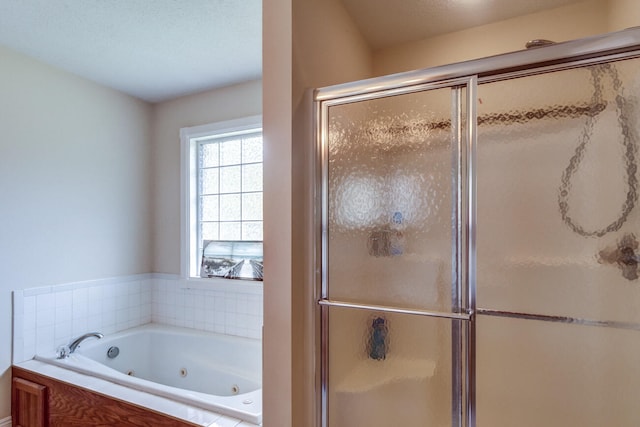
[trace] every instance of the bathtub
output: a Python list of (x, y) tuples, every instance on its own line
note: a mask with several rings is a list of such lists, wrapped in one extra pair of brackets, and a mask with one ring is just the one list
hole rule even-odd
[[(154, 324), (150, 324), (109, 335), (101, 339), (90, 338), (82, 342), (75, 352), (66, 359), (58, 359), (52, 355), (36, 355), (35, 359), (146, 392), (257, 424), (262, 422), (261, 361), (261, 341), (257, 340)], [(112, 358), (108, 356), (109, 349), (118, 347), (118, 355)]]

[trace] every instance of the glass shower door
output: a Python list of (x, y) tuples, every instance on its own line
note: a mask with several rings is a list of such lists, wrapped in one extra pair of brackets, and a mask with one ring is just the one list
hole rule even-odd
[(627, 59), (493, 82), (479, 85), (477, 168), (477, 426), (482, 427), (538, 426), (633, 427), (640, 425), (640, 411), (637, 400), (640, 383), (638, 364), (640, 349), (640, 288), (638, 274), (640, 223), (637, 188), (640, 82), (640, 59)]
[(449, 426), (460, 424), (463, 415), (465, 378), (462, 368), (466, 346), (463, 338), (469, 316), (466, 308), (464, 270), (459, 254), (464, 246), (463, 220), (466, 167), (464, 146), (468, 123), (466, 110), (469, 79), (445, 84), (413, 87), (324, 103), (321, 152), (323, 176), (322, 294), (318, 302), (322, 307), (323, 389), (324, 427)]

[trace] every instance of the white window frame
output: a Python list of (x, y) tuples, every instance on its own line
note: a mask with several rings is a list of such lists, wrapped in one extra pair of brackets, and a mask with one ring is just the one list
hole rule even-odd
[(262, 281), (218, 278), (200, 278), (197, 274), (200, 259), (197, 253), (197, 187), (198, 181), (196, 164), (197, 158), (197, 139), (208, 136), (223, 137), (245, 134), (262, 130), (262, 115), (257, 115), (243, 118), (184, 128), (180, 128), (181, 160), (181, 274), (183, 287), (206, 289), (218, 288), (223, 289), (236, 289), (240, 288), (253, 289), (262, 289)]

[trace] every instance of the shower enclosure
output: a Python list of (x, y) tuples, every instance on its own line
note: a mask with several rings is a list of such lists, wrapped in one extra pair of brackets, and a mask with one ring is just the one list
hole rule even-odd
[(319, 337), (319, 425), (326, 427), (368, 426), (591, 427), (637, 427), (640, 423), (640, 271), (640, 207), (638, 203), (638, 148), (640, 132), (640, 28), (452, 65), (320, 89), (315, 92), (317, 119), (317, 217)]

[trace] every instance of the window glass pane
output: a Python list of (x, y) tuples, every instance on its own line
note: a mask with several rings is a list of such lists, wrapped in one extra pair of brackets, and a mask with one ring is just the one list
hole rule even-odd
[(246, 193), (242, 194), (242, 221), (253, 220), (262, 220), (263, 209), (262, 208), (262, 192), (256, 193)]
[(218, 229), (219, 223), (217, 222), (203, 222), (201, 232), (202, 230), (202, 240), (219, 240), (219, 227)]
[(201, 197), (201, 221), (219, 221), (219, 196), (214, 195), (212, 196), (205, 196)]
[(211, 169), (202, 169), (200, 174), (201, 176), (201, 194), (215, 194), (219, 192), (219, 168), (213, 168)]
[(239, 166), (228, 167), (220, 168), (220, 193), (224, 193), (241, 192), (241, 175), (240, 177), (241, 167)]
[(231, 141), (220, 142), (220, 165), (235, 165), (241, 163), (241, 143), (237, 140), (229, 140)]
[(263, 178), (262, 173), (263, 167), (261, 163), (257, 164), (245, 165), (242, 166), (242, 192), (255, 191), (262, 191)]
[(219, 166), (219, 143), (202, 143), (200, 146), (200, 167), (214, 167)]
[(244, 139), (242, 142), (242, 162), (245, 163), (262, 162), (263, 147), (262, 144), (262, 137), (260, 136)]
[(219, 240), (241, 240), (241, 222), (228, 222), (226, 223), (220, 223), (220, 235)]
[[(198, 265), (200, 265), (204, 241), (213, 242), (229, 243), (247, 241), (261, 242), (263, 238), (263, 181), (263, 145), (261, 132), (229, 136), (218, 139), (208, 139), (200, 137), (190, 141), (196, 145), (198, 181), (196, 185), (197, 193), (192, 195), (198, 199), (197, 214), (197, 240)], [(256, 280), (257, 275), (249, 277)], [(210, 137), (217, 137), (214, 133)]]
[(249, 222), (242, 222), (242, 240), (250, 240), (263, 241), (263, 225), (262, 221), (253, 221)]
[(241, 218), (241, 194), (231, 194), (229, 195), (220, 195), (220, 221), (239, 221)]

